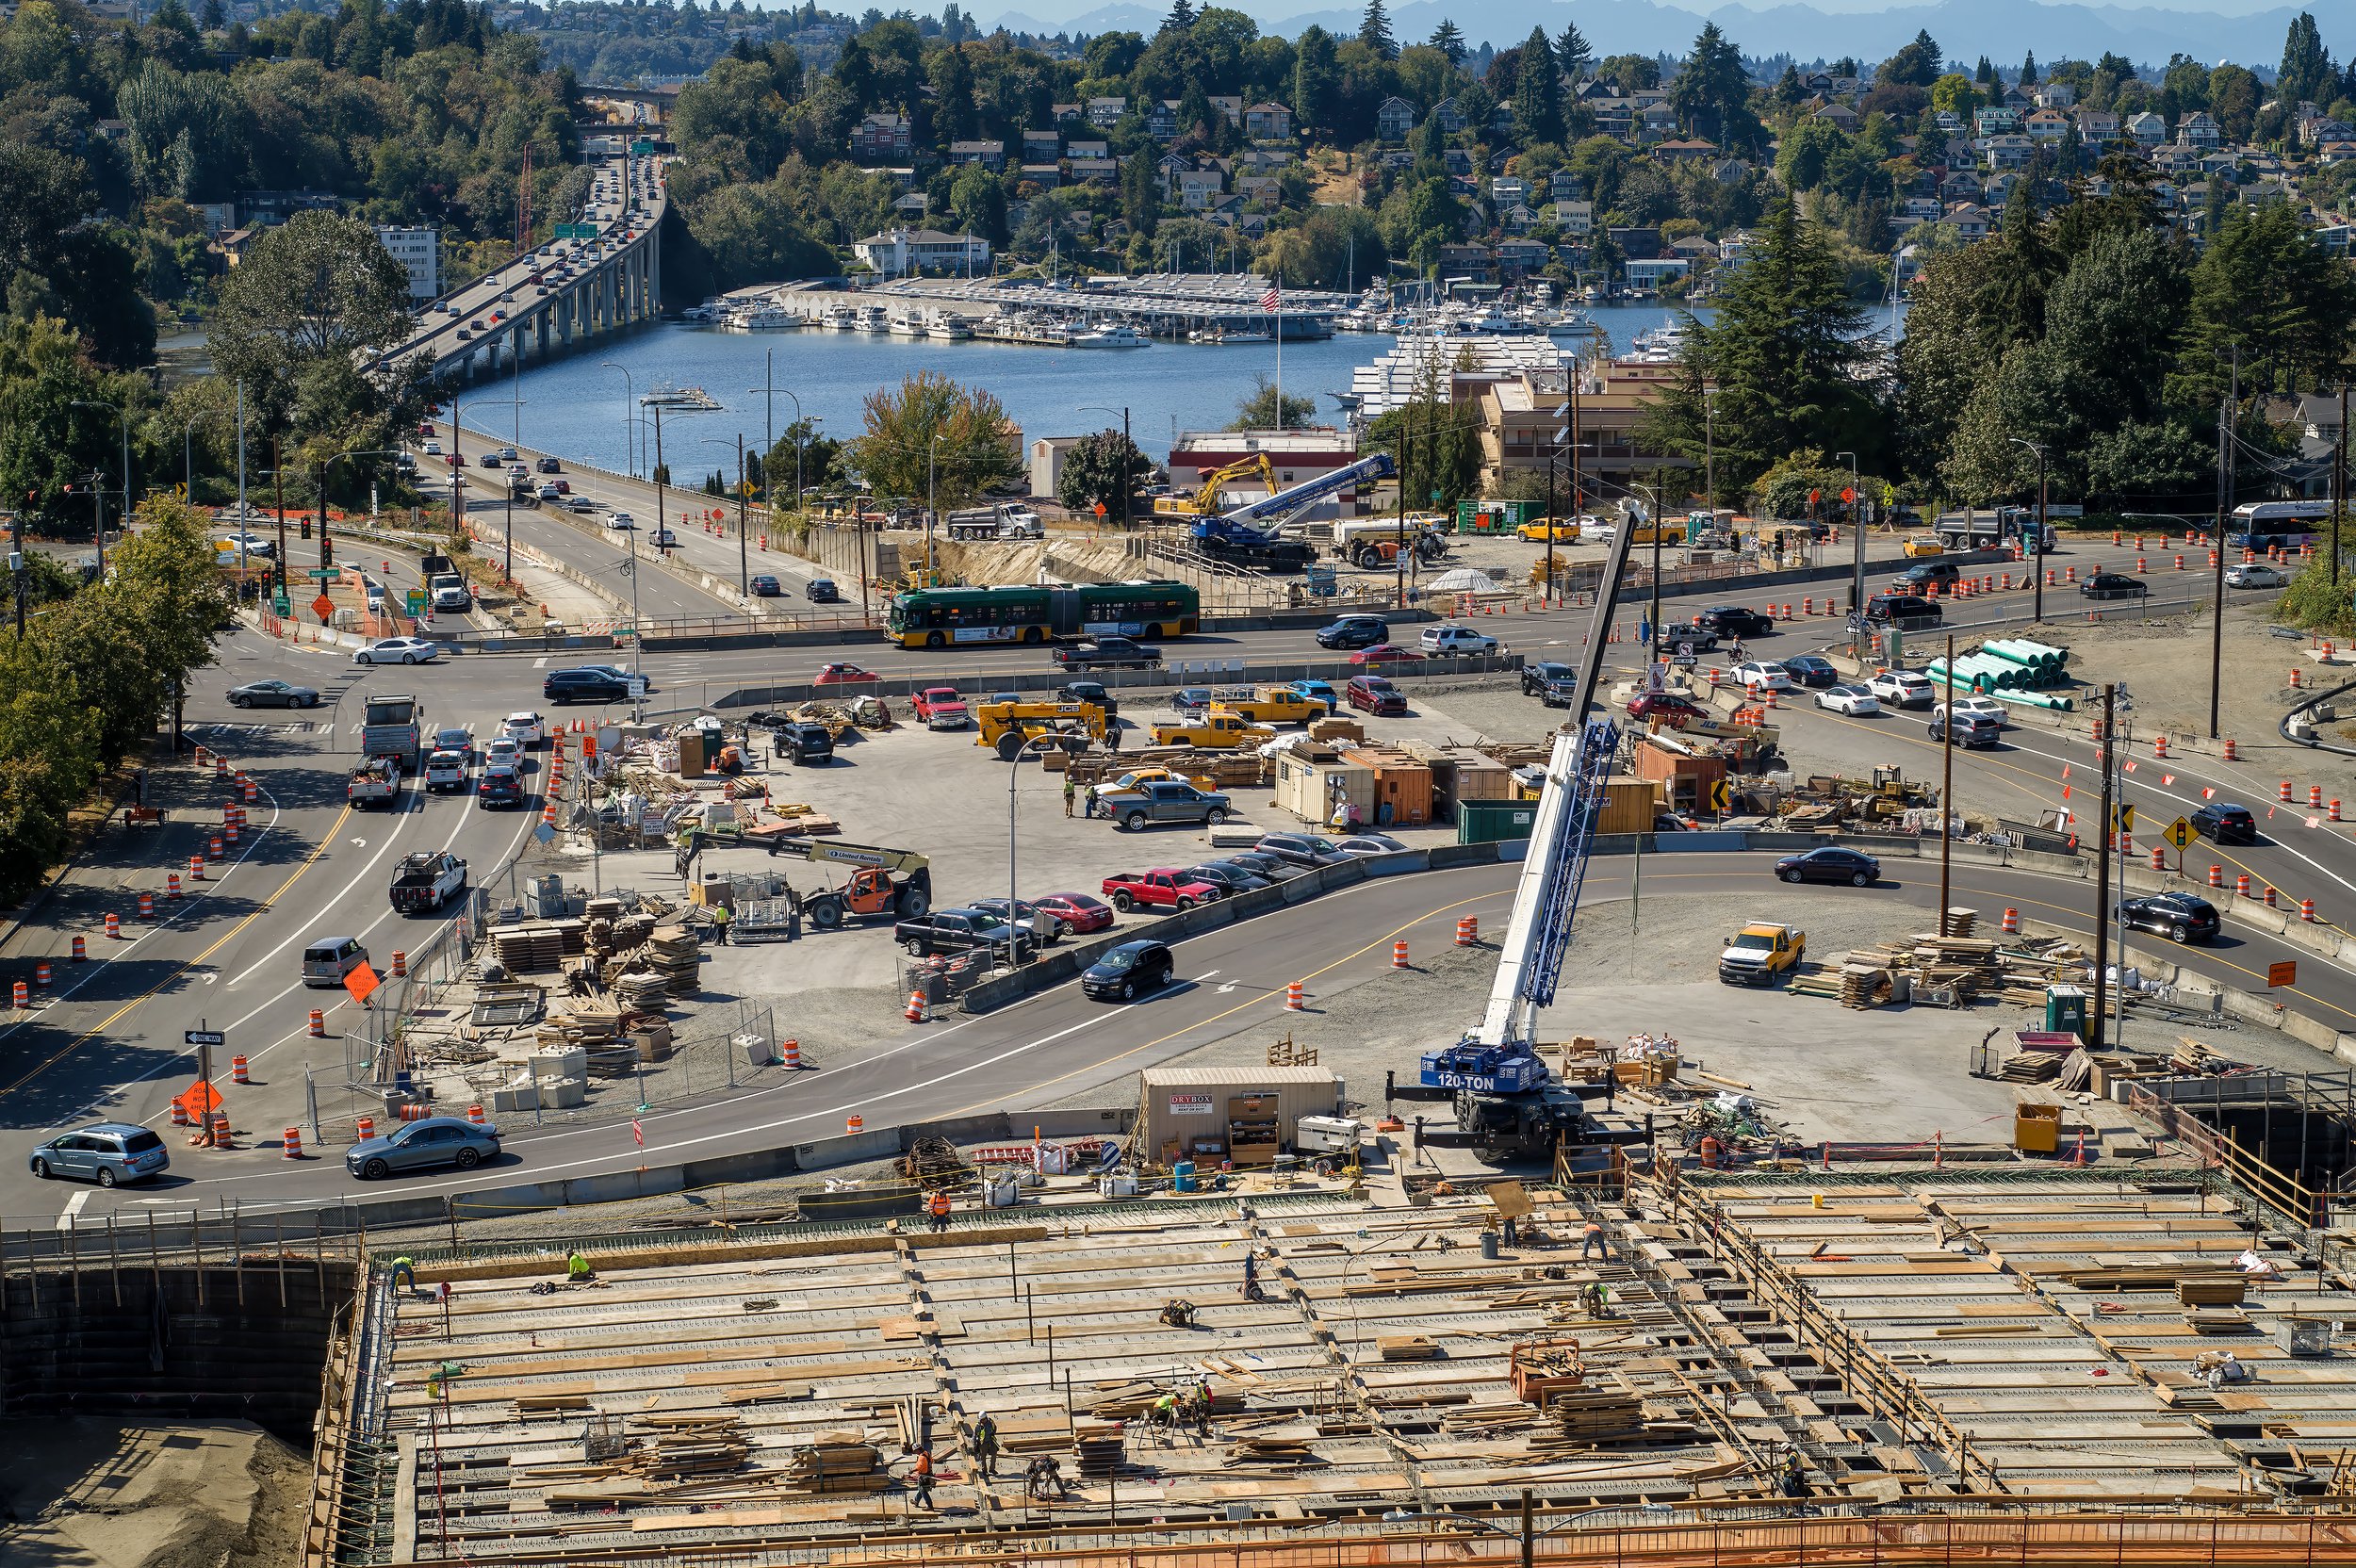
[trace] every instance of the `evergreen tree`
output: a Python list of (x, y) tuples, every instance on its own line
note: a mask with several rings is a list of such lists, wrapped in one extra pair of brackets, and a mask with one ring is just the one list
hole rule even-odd
[(1399, 51), (1392, 34), (1384, 0), (1367, 0), (1357, 37), (1359, 41), (1383, 60), (1395, 60)]
[(1303, 30), (1296, 44), (1291, 105), (1298, 125), (1304, 132), (1330, 127), (1341, 78), (1333, 37), (1320, 26), (1313, 24)]
[(1516, 129), (1525, 146), (1562, 140), (1562, 120), (1560, 75), (1551, 46), (1542, 27), (1535, 26), (1522, 46), (1513, 97), (1513, 110)]
[(2044, 332), (2045, 295), (2060, 270), (2040, 226), (2030, 194), (2030, 180), (2019, 179), (2009, 191), (1997, 237), (1981, 248), (1980, 286), (1975, 306), (1982, 329), (1984, 346), (1992, 360), (2013, 343), (2036, 341)]
[(1174, 31), (1183, 32), (1190, 30), (1197, 18), (1197, 13), (1190, 0), (1173, 0), (1172, 8), (1160, 25), (1159, 32), (1166, 34)]
[(1579, 81), (1594, 62), (1595, 56), (1592, 45), (1573, 20), (1566, 23), (1554, 43), (1555, 59), (1558, 67), (1567, 78), (1575, 84)]
[(1942, 56), (1938, 44), (1926, 29), (1919, 31), (1914, 41), (1902, 47), (1881, 65), (1876, 74), (1876, 84), (1911, 86), (1927, 89), (1942, 72)]
[(1998, 81), (1997, 74), (1990, 60), (1986, 55), (1982, 55), (1979, 58), (1974, 74), (1975, 83), (1984, 88), (1994, 86)]
[[(1722, 486), (1742, 487), (1785, 455), (1807, 449), (1856, 450), (1869, 467), (1877, 461), (1886, 420), (1867, 368), (1875, 351), (1862, 337), (1866, 318), (1849, 297), (1845, 270), (1824, 237), (1800, 217), (1789, 192), (1761, 220), (1749, 258), (1721, 293), (1714, 323), (1691, 322), (1678, 375), (1646, 417), (1644, 437), (1659, 449), (1702, 459), (1706, 441), (1713, 440)], [(1715, 387), (1714, 416), (1705, 414), (1705, 389)]]
[(2020, 74), (2019, 85), (2024, 91), (2037, 84), (2039, 78), (2033, 50), (2026, 55)]
[(1750, 81), (1738, 49), (1713, 23), (1707, 23), (1670, 89), (1669, 101), (1688, 134), (1708, 135), (1723, 148), (1751, 148), (1758, 142), (1758, 123), (1747, 108)]
[(1797, 107), (1807, 97), (1807, 90), (1793, 65), (1787, 65), (1772, 92), (1773, 100), (1782, 108), (1788, 110)]
[(2307, 101), (2328, 106), (2337, 85), (2337, 74), (2321, 41), (2316, 24), (2311, 14), (2302, 11), (2288, 26), (2276, 90), (2276, 98), (2289, 107)]
[(1442, 54), (1452, 67), (1461, 66), (1468, 49), (1463, 34), (1453, 20), (1444, 18), (1428, 40), (1429, 45)]

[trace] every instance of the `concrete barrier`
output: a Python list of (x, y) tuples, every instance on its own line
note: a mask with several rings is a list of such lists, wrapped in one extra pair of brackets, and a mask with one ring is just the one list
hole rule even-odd
[[(1181, 668), (1187, 661), (1175, 661), (1152, 670), (1113, 670), (1066, 673), (1056, 669), (980, 673), (990, 691), (1050, 691), (1077, 677), (1098, 680), (1117, 696), (1130, 690), (1156, 691), (1199, 684), (1285, 683), (1296, 679), (1321, 678), (1340, 685), (1366, 669), (1333, 659), (1238, 662), (1235, 668), (1214, 671)], [(815, 687), (803, 683), (738, 688), (721, 694), (708, 704), (712, 710), (792, 705), (819, 696), (842, 697), (867, 694), (898, 698), (957, 678), (962, 672), (887, 678), (857, 688)], [(1381, 666), (1381, 673), (1412, 694), (1417, 683), (1519, 671), (1525, 656), (1510, 651), (1496, 655), (1426, 659), (1416, 667)], [(768, 645), (766, 635), (746, 645)], [(702, 645), (699, 638), (680, 641)]]
[[(1480, 842), (1432, 845), (1425, 853), (1429, 868), (1437, 871), (1496, 862), (1499, 858), (1499, 841)], [(1596, 849), (1590, 853), (1600, 852), (1599, 839)]]
[(1740, 852), (1756, 846), (1747, 833), (1731, 830), (1699, 830), (1663, 833), (1651, 836), (1650, 849), (1658, 853), (1716, 853)]
[(1408, 850), (1361, 858), (1359, 862), (1367, 877), (1372, 878), (1424, 871), (1430, 869), (1428, 852), (1421, 850)]
[(889, 1126), (794, 1146), (792, 1150), (796, 1170), (810, 1171), (897, 1156), (904, 1151), (898, 1127)]

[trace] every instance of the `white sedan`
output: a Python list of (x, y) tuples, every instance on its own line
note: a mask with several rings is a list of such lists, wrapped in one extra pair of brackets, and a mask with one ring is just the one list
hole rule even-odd
[(2224, 579), (2230, 586), (2239, 588), (2279, 588), (2286, 585), (2289, 580), (2288, 574), (2272, 565), (2257, 563), (2228, 566)]
[(1796, 684), (1783, 665), (1773, 662), (1757, 662), (1737, 665), (1731, 673), (1734, 679), (1752, 694), (1768, 691), (1782, 693), (1794, 690)]
[(384, 663), (416, 664), (436, 662), (445, 650), (440, 645), (414, 637), (395, 637), (378, 641), (356, 650), (353, 656), (353, 662), (370, 665)]
[(1838, 712), (1857, 716), (1874, 715), (1882, 711), (1879, 701), (1872, 691), (1861, 685), (1839, 685), (1815, 692), (1815, 702), (1818, 707)]
[(1951, 703), (1939, 704), (1942, 709), (1951, 705), (1955, 711), (1967, 717), (1985, 718), (2002, 726), (2008, 726), (2010, 722), (2010, 710), (2005, 704), (1994, 697), (1975, 693), (1955, 696)]
[(1877, 673), (1866, 682), (1870, 691), (1884, 703), (1902, 708), (1929, 706), (1934, 699), (1934, 688), (1928, 679), (1917, 672), (1898, 670)]
[(634, 518), (628, 511), (615, 510), (607, 517), (607, 524), (610, 528), (617, 530), (633, 530), (636, 526)]

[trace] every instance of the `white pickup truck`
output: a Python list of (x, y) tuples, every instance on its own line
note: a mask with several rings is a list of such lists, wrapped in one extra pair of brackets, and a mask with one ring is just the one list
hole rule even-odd
[(424, 788), (432, 792), (464, 792), (469, 783), (469, 771), (466, 754), (463, 751), (436, 750), (427, 758), (423, 775)]

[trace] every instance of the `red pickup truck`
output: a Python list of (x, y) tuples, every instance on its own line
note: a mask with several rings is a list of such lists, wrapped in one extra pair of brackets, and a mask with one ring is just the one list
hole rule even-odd
[(931, 729), (951, 729), (966, 727), (970, 721), (968, 709), (959, 692), (954, 687), (939, 686), (919, 691), (911, 700), (915, 714)]
[(1106, 877), (1102, 884), (1102, 893), (1119, 911), (1129, 912), (1140, 906), (1182, 910), (1221, 898), (1224, 890), (1213, 883), (1195, 880), (1180, 870), (1165, 868), (1137, 873), (1125, 873)]

